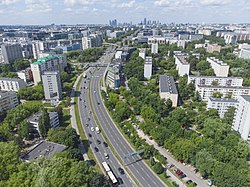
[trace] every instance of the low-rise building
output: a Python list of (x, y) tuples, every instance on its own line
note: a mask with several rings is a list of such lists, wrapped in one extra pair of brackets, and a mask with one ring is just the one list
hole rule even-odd
[(178, 71), (179, 76), (184, 76), (185, 74), (189, 75), (190, 68), (190, 64), (186, 61), (185, 56), (179, 55), (174, 55), (175, 59), (176, 68)]
[(248, 59), (250, 59), (250, 48), (242, 48), (240, 51), (239, 58)]
[(229, 65), (226, 64), (228, 63), (223, 63), (225, 62), (218, 60), (220, 59), (216, 59), (215, 57), (207, 57), (207, 62), (209, 62), (214, 71), (215, 75), (219, 77), (227, 77), (229, 72)]
[(16, 93), (11, 91), (6, 92), (0, 91), (0, 113), (5, 112), (15, 107), (19, 104), (18, 98)]
[(188, 83), (194, 82), (193, 83), (196, 85), (202, 85), (211, 86), (215, 85), (220, 86), (235, 86), (237, 87), (242, 86), (243, 80), (243, 78), (239, 77), (225, 77), (207, 76), (195, 76), (189, 75), (188, 78)]
[(151, 78), (152, 74), (152, 57), (147, 56), (145, 59), (144, 68), (144, 77), (149, 80)]
[(160, 75), (159, 78), (159, 90), (160, 98), (163, 99), (170, 99), (172, 101), (172, 105), (173, 107), (177, 107), (178, 101), (178, 94), (176, 86), (174, 80), (172, 76), (162, 75)]
[(233, 86), (211, 86), (201, 85), (197, 85), (196, 87), (196, 91), (198, 91), (200, 96), (202, 100), (207, 100), (209, 96), (210, 97), (213, 97), (213, 94), (218, 92), (222, 94), (222, 97), (226, 97), (230, 96), (231, 98), (238, 99), (239, 96), (242, 95), (250, 95), (250, 87), (245, 87), (241, 86), (237, 87)]
[(13, 78), (0, 78), (0, 91), (14, 91), (16, 92), (23, 88), (25, 88), (27, 85), (23, 79)]
[(211, 53), (216, 52), (220, 52), (221, 50), (221, 46), (217, 44), (208, 44), (207, 47), (207, 52)]
[(146, 55), (146, 50), (147, 49), (143, 48), (141, 49), (140, 49), (139, 53), (139, 57), (143, 58), (145, 61)]
[(225, 113), (230, 107), (235, 107), (236, 109), (238, 105), (238, 101), (236, 99), (226, 98), (218, 98), (208, 97), (207, 104), (207, 109), (215, 109), (217, 110), (220, 117), (221, 118), (223, 118)]
[(18, 77), (21, 79), (22, 79), (27, 83), (33, 81), (33, 75), (30, 67), (29, 67), (24, 70), (17, 72)]
[(248, 95), (240, 95), (238, 99), (239, 103), (235, 113), (233, 124), (233, 129), (239, 132), (242, 138), (242, 139), (247, 140), (249, 141), (250, 139), (250, 102), (250, 96)]
[(21, 159), (27, 162), (33, 161), (38, 159), (42, 157), (43, 157), (47, 159), (51, 158), (54, 154), (59, 153), (65, 150), (67, 147), (64, 145), (52, 142), (47, 141), (43, 140), (45, 141), (42, 141), (38, 144), (31, 150), (21, 157)]

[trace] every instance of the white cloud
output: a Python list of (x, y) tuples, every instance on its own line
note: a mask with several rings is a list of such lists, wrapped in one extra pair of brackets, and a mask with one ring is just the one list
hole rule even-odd
[(171, 4), (171, 2), (167, 0), (157, 0), (153, 3), (157, 6), (162, 7), (169, 7)]
[(130, 8), (134, 7), (135, 3), (135, 0), (130, 1), (125, 3), (121, 3), (123, 4), (119, 5), (120, 8)]
[(19, 1), (20, 0), (0, 0), (0, 5), (8, 5), (13, 4)]
[(52, 9), (48, 1), (49, 0), (25, 0), (25, 2), (27, 9), (26, 8), (25, 12), (50, 12)]
[(233, 1), (231, 0), (200, 0), (200, 4), (203, 5), (210, 6), (214, 6), (225, 5)]
[(86, 5), (93, 4), (99, 2), (103, 2), (100, 0), (64, 0), (64, 4), (72, 6), (76, 4)]

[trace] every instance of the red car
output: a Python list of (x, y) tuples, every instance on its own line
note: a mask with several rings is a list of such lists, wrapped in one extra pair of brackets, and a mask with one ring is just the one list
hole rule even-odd
[(178, 171), (177, 169), (176, 174), (179, 175), (183, 174), (183, 172), (179, 170)]

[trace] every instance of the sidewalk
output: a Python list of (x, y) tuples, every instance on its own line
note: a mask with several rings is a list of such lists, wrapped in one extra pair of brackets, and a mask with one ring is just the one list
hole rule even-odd
[[(198, 187), (209, 187), (206, 181), (201, 179), (201, 176), (197, 173), (196, 175), (194, 172), (195, 168), (190, 165), (187, 165), (185, 166), (179, 162), (174, 159), (173, 157), (166, 149), (159, 146), (158, 145), (154, 140), (150, 140), (149, 136), (145, 135), (143, 131), (139, 129), (137, 129), (137, 132), (140, 138), (145, 139), (148, 144), (154, 146), (154, 148), (158, 150), (160, 154), (167, 158), (167, 162), (174, 165), (181, 170), (188, 176), (186, 177), (196, 183)], [(183, 181), (183, 184), (180, 180), (182, 180), (178, 178), (169, 171), (170, 170), (167, 170), (167, 174), (178, 184), (179, 184), (180, 187), (185, 186), (184, 184), (186, 180)], [(177, 182), (176, 179), (176, 177), (177, 178)], [(173, 176), (175, 177), (172, 177)]]
[[(74, 99), (76, 87), (80, 79), (80, 77), (84, 74), (82, 73), (81, 75), (77, 77), (77, 80), (76, 80), (72, 89), (71, 95), (70, 96), (71, 98), (70, 109), (71, 123), (72, 129), (73, 127), (76, 131), (79, 136), (79, 131), (77, 127), (75, 115), (75, 107), (74, 109), (75, 104), (74, 103)], [(78, 147), (79, 147), (80, 150), (83, 155), (84, 161), (89, 160), (87, 153), (83, 144), (82, 141), (81, 141)]]

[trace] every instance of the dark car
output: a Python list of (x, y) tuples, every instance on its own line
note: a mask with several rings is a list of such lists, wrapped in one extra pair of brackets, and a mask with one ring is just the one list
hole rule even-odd
[(117, 179), (119, 184), (123, 184), (123, 180), (119, 177)]
[(91, 137), (93, 136), (89, 133), (88, 136)]
[(119, 166), (118, 171), (121, 172), (119, 173), (123, 175), (125, 173), (123, 169), (120, 167)]
[(100, 144), (101, 144), (101, 142), (98, 138), (97, 140), (97, 143)]
[(95, 152), (98, 152), (100, 150), (96, 147), (94, 147)]
[(106, 147), (108, 147), (108, 144), (105, 142), (103, 142), (103, 145)]
[(185, 178), (187, 176), (184, 174), (179, 175), (180, 178)]
[(98, 105), (100, 105), (100, 102), (97, 102)]
[(187, 182), (186, 180), (186, 184), (191, 184), (192, 182), (192, 180), (188, 180)]

